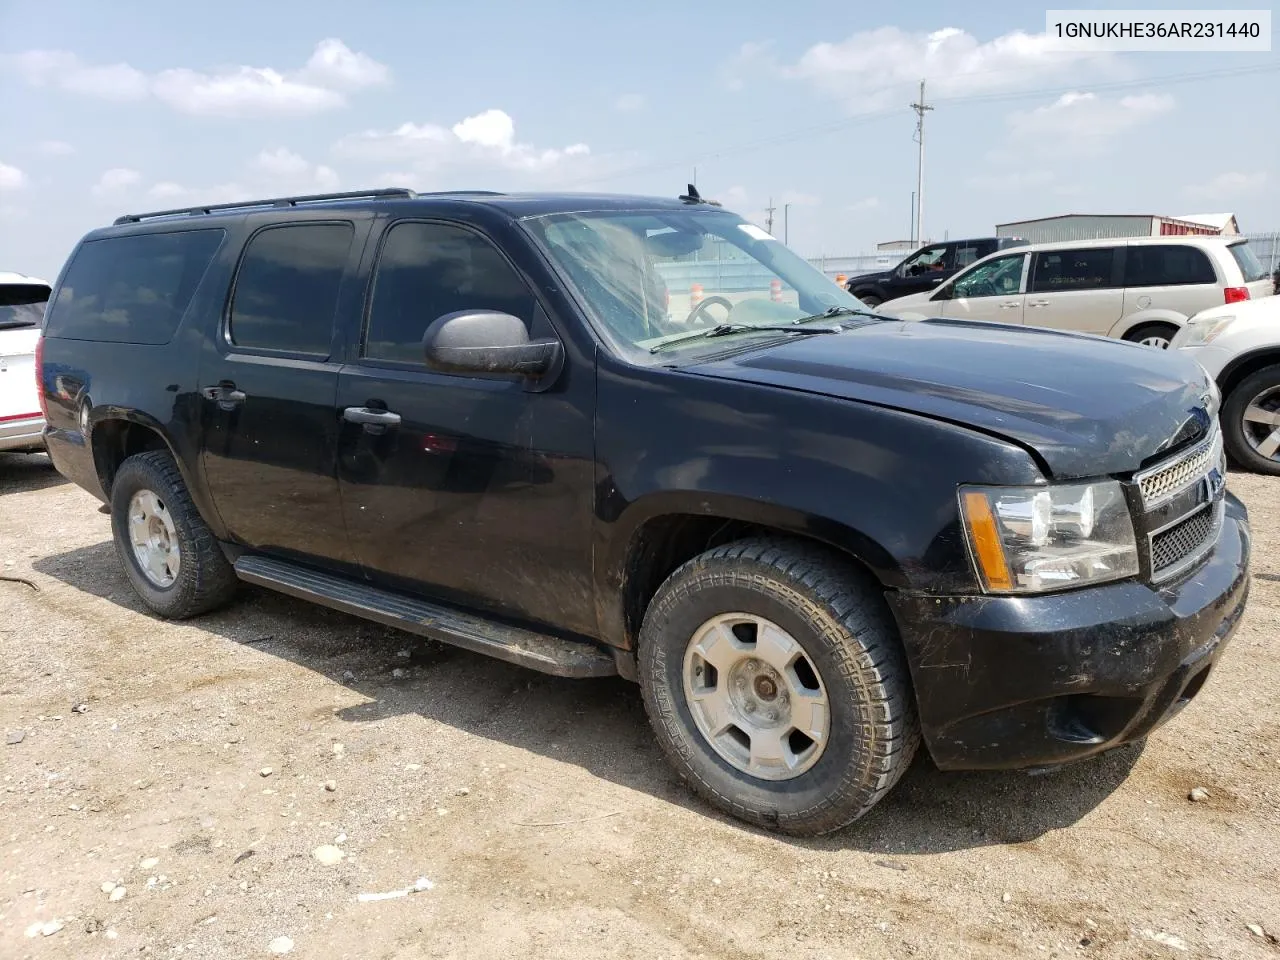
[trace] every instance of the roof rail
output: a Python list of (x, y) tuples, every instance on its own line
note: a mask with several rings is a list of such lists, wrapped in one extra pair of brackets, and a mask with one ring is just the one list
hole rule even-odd
[(416, 196), (415, 192), (406, 188), (384, 188), (380, 189), (296, 196), (216, 204), (124, 215), (114, 221), (115, 225), (139, 222), (146, 219), (173, 216), (207, 214), (217, 211), (263, 207), (286, 207), (306, 203), (352, 199), (411, 198)]

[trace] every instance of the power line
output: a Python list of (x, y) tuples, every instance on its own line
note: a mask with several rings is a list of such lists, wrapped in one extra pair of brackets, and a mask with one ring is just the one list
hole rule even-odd
[[(1157, 75), (1139, 79), (994, 94), (976, 94), (935, 98), (934, 104), (999, 103), (1076, 93), (1106, 92), (1164, 84), (1172, 84), (1250, 75), (1280, 71), (1280, 64), (1268, 63), (1259, 66), (1195, 72)], [(703, 164), (726, 156), (776, 145), (792, 143), (898, 115), (898, 108), (860, 112), (832, 122), (801, 128), (731, 145), (714, 153), (700, 155), (696, 160)], [(579, 184), (596, 184), (689, 165), (686, 159), (659, 161), (592, 178), (574, 180)], [(881, 88), (877, 94), (893, 88)]]

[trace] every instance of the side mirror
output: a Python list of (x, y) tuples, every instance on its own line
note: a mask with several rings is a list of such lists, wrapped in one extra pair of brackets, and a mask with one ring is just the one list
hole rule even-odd
[(534, 379), (544, 376), (556, 366), (561, 357), (562, 347), (557, 339), (530, 341), (524, 321), (512, 315), (493, 311), (462, 311), (441, 316), (428, 327), (423, 339), (427, 367), (441, 372), (475, 374), (517, 375)]

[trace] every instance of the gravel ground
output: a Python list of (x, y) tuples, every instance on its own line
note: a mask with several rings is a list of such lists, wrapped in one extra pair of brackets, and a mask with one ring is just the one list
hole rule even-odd
[[(146, 614), (119, 569), (97, 501), (57, 477), (43, 457), (0, 455), (0, 573), (32, 582), (0, 581), (0, 726), (5, 734), (0, 801), (0, 956), (41, 958), (302, 956), (331, 958), (688, 957), (884, 958), (1031, 957), (1280, 957), (1280, 816), (1280, 480), (1234, 474), (1230, 484), (1251, 507), (1257, 552), (1251, 608), (1221, 665), (1197, 701), (1147, 742), (1049, 775), (940, 774), (923, 756), (892, 795), (853, 828), (817, 841), (794, 841), (754, 831), (709, 811), (681, 786), (652, 743), (636, 688), (622, 681), (562, 681), (426, 642), (264, 591), (246, 589), (233, 607), (191, 623), (165, 623)], [(405, 896), (363, 901), (360, 894), (406, 891)]]

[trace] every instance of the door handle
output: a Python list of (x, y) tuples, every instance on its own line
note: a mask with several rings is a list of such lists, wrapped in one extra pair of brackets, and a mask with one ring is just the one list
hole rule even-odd
[(1034, 301), (1029, 301), (1028, 304), (1029, 307), (1046, 307), (1050, 305), (1050, 302), (1046, 300), (1038, 300)]
[(399, 414), (388, 411), (371, 409), (367, 407), (348, 407), (343, 410), (343, 419), (348, 422), (367, 425), (386, 426), (397, 426), (402, 422)]
[(1010, 301), (999, 304), (1000, 309), (1010, 309), (1017, 308), (1021, 305), (1019, 301)]

